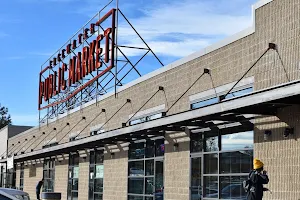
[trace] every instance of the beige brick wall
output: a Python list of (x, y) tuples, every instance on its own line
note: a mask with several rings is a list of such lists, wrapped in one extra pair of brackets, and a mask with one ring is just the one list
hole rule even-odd
[(27, 164), (29, 165), (25, 166), (24, 173), (24, 192), (25, 190), (29, 194), (32, 199), (36, 198), (36, 194), (35, 192), (36, 188), (36, 184), (42, 179), (43, 175), (43, 165), (39, 163), (39, 164), (32, 165), (34, 164)]
[(78, 199), (83, 200), (88, 200), (89, 184), (88, 185), (89, 179), (89, 161), (86, 159), (88, 158), (84, 159), (81, 158), (80, 160), (81, 162), (79, 164), (79, 178)]
[[(263, 125), (256, 125), (255, 136), (255, 156), (261, 159), (265, 163), (265, 167), (269, 174), (270, 182), (268, 188), (273, 191), (272, 195), (267, 193), (264, 199), (282, 199), (291, 200), (300, 199), (300, 190), (299, 192), (300, 185), (299, 181), (300, 177), (300, 160), (299, 151), (300, 153), (299, 132), (300, 128), (299, 123), (300, 106), (295, 106), (287, 108), (279, 110), (278, 117), (269, 117), (255, 122)], [(293, 127), (296, 135), (284, 139), (283, 135), (285, 127)], [(267, 141), (264, 141), (263, 134), (265, 130), (271, 130), (272, 134)]]
[[(164, 199), (169, 200), (189, 200), (189, 186), (190, 164), (190, 155), (189, 140), (185, 133), (177, 133), (175, 134), (167, 135), (166, 138), (165, 154), (164, 161)], [(174, 151), (174, 143), (179, 143), (178, 150)]]
[(127, 191), (128, 163), (128, 153), (121, 148), (121, 152), (115, 152), (115, 154), (113, 158), (111, 158), (110, 153), (106, 153), (105, 155), (104, 162), (104, 188), (103, 199), (108, 200), (116, 200), (114, 199), (123, 200), (127, 200)]
[(54, 191), (56, 192), (60, 192), (62, 195), (62, 199), (67, 199), (67, 195), (68, 179), (68, 155), (64, 155), (64, 157), (63, 158), (59, 158), (59, 161), (56, 161), (55, 164), (55, 180)]

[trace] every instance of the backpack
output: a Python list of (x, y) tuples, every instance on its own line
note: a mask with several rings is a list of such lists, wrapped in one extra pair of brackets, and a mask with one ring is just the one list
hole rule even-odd
[(250, 173), (247, 180), (244, 180), (242, 183), (243, 189), (244, 187), (245, 192), (249, 192), (252, 186), (252, 180), (251, 182), (250, 178), (253, 172), (250, 172)]
[(243, 181), (242, 185), (246, 193), (247, 192), (250, 190), (251, 186), (252, 183), (250, 179), (248, 177), (248, 179)]

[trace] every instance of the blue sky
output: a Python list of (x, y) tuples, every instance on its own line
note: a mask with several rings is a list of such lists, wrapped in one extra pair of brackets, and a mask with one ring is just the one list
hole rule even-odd
[[(0, 103), (8, 108), (14, 124), (19, 125), (37, 125), (38, 121), (38, 75), (42, 64), (57, 50), (105, 4), (108, 0), (11, 0), (1, 2), (0, 13), (0, 53), (1, 62), (0, 67), (0, 83), (1, 87), (0, 94)], [(252, 20), (252, 11), (251, 6), (257, 0), (120, 0), (120, 8), (150, 46), (158, 55), (165, 65), (203, 48), (226, 37), (251, 26)], [(119, 29), (120, 39), (123, 44), (140, 46), (141, 42), (136, 38), (130, 29), (121, 20)], [(160, 66), (149, 61), (141, 71), (144, 75)], [(132, 51), (127, 51), (128, 56), (137, 57), (139, 53)], [(135, 78), (134, 73), (131, 78)]]

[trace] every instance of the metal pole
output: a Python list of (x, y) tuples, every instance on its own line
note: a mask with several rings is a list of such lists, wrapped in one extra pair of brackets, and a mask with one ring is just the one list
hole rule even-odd
[(118, 69), (117, 71), (118, 63), (118, 49), (116, 47), (118, 44), (118, 24), (119, 20), (118, 16), (119, 10), (119, 0), (116, 0), (116, 11), (117, 9), (116, 16), (116, 20), (115, 27), (114, 27), (116, 31), (115, 34), (115, 42), (113, 51), (115, 51), (116, 60), (115, 63), (115, 98), (117, 98), (117, 79)]

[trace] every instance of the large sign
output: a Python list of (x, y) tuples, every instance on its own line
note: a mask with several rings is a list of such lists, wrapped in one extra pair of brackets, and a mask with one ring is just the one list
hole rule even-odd
[[(51, 57), (46, 67), (40, 71), (39, 80), (39, 98), (38, 109), (41, 110), (58, 105), (65, 102), (76, 95), (112, 69), (114, 67), (115, 41), (115, 21), (116, 9), (113, 9), (94, 23), (90, 23), (88, 28), (84, 28), (82, 32), (77, 35), (77, 39), (73, 39), (63, 48), (58, 51), (56, 56)], [(103, 23), (108, 21), (111, 20), (108, 27), (103, 25)]]

